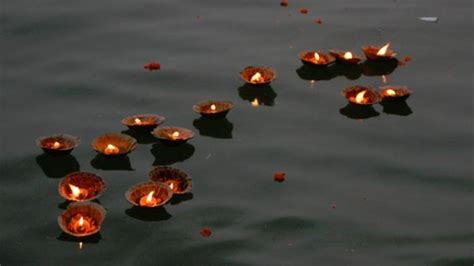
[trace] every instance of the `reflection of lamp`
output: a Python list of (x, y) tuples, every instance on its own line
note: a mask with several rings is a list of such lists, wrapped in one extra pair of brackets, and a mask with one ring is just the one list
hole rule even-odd
[(326, 80), (330, 80), (336, 77), (337, 77), (336, 66), (337, 65), (331, 65), (333, 66), (323, 68), (319, 67), (315, 67), (310, 65), (304, 65), (299, 68), (296, 71), (299, 77), (304, 80), (309, 80), (309, 81), (313, 80), (315, 81)]
[(399, 102), (391, 101), (383, 101), (380, 103), (383, 107), (383, 112), (389, 114), (403, 116), (407, 116), (413, 113), (411, 109), (408, 104), (404, 101), (397, 101)]
[(239, 95), (242, 99), (250, 102), (251, 103), (255, 101), (255, 99), (257, 99), (258, 105), (273, 106), (275, 103), (275, 98), (277, 97), (277, 93), (274, 91), (270, 85), (256, 87), (246, 84), (238, 88), (239, 94)]
[(228, 139), (232, 138), (233, 124), (229, 120), (225, 119), (221, 119), (217, 120), (213, 119), (209, 119), (205, 117), (201, 117), (194, 120), (193, 125), (199, 132), (200, 136), (207, 136), (217, 138), (221, 138)]
[(95, 158), (91, 160), (91, 164), (95, 169), (104, 170), (130, 170), (130, 171), (134, 170), (131, 165), (130, 160), (128, 156), (122, 156), (114, 157), (106, 156), (101, 154), (97, 154)]
[(340, 114), (352, 119), (366, 119), (378, 116), (381, 114), (375, 110), (372, 106), (364, 106), (349, 104), (348, 103), (345, 107), (340, 109)]
[(80, 166), (77, 160), (74, 156), (70, 155), (60, 156), (54, 156), (44, 153), (36, 157), (36, 161), (43, 171), (45, 175), (51, 178), (61, 178), (68, 174), (68, 173), (75, 172), (80, 170)]
[(364, 75), (369, 76), (377, 76), (388, 75), (392, 73), (398, 66), (398, 61), (395, 59), (388, 59), (390, 60), (376, 61), (372, 61), (368, 60), (363, 63), (362, 66), (362, 71)]
[(153, 144), (151, 151), (152, 154), (155, 158), (153, 165), (170, 165), (179, 162), (183, 162), (191, 157), (194, 153), (195, 149), (193, 145), (186, 143), (179, 145), (166, 145), (160, 142)]

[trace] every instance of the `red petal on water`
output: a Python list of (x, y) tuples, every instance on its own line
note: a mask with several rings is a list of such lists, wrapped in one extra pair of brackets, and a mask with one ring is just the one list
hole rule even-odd
[(333, 209), (336, 209), (337, 207), (336, 203), (333, 203), (329, 206)]
[(275, 172), (274, 175), (274, 180), (278, 182), (282, 182), (284, 181), (286, 177), (286, 173), (282, 172)]
[(157, 70), (161, 68), (161, 67), (160, 63), (156, 62), (151, 62), (144, 65), (145, 70), (146, 69), (151, 70)]
[(412, 57), (410, 56), (405, 56), (404, 59), (405, 62), (408, 62), (412, 60)]
[(285, 7), (288, 6), (288, 0), (282, 0), (280, 3), (280, 5)]
[(323, 23), (321, 19), (319, 18), (317, 19), (316, 19), (313, 21), (317, 24), (322, 24)]
[(401, 61), (398, 61), (398, 65), (401, 66), (405, 66), (405, 62)]
[(210, 237), (212, 233), (213, 232), (209, 229), (211, 228), (206, 227), (204, 228), (202, 228), (200, 232), (200, 234), (204, 237)]
[(310, 11), (309, 10), (305, 8), (302, 8), (298, 11), (302, 14), (306, 14)]

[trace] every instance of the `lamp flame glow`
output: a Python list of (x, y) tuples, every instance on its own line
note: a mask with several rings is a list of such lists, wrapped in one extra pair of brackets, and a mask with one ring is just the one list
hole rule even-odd
[(348, 51), (348, 53), (347, 51), (344, 55), (344, 59), (349, 60), (347, 59), (352, 59), (353, 57), (352, 53)]
[(386, 53), (390, 45), (390, 43), (387, 43), (387, 44), (383, 46), (383, 47), (378, 50), (377, 55), (378, 56), (384, 56)]
[(355, 101), (358, 103), (364, 103), (365, 101), (365, 95), (367, 91), (366, 90), (359, 92), (356, 96)]
[(257, 72), (251, 77), (250, 82), (255, 83), (259, 83), (264, 82), (264, 78), (263, 77), (260, 73), (261, 72)]

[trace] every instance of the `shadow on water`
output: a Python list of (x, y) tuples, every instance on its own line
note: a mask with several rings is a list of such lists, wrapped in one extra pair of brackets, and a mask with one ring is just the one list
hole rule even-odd
[(193, 193), (187, 193), (183, 194), (176, 194), (171, 198), (170, 203), (172, 205), (177, 205), (183, 202), (191, 200), (194, 198)]
[(151, 151), (152, 155), (155, 157), (155, 161), (153, 163), (154, 166), (161, 165), (169, 165), (178, 162), (182, 162), (188, 159), (193, 155), (195, 150), (194, 146), (188, 143), (183, 143), (179, 145), (168, 145), (161, 142), (153, 144)]
[(62, 232), (57, 238), (58, 240), (66, 242), (73, 242), (80, 243), (78, 242), (87, 243), (99, 243), (99, 242), (102, 238), (100, 232), (96, 233), (96, 234), (84, 237), (76, 237)]
[(352, 119), (366, 119), (379, 116), (381, 114), (375, 110), (372, 106), (362, 106), (351, 104), (347, 104), (346, 106), (340, 109), (340, 114)]
[(193, 126), (198, 129), (201, 136), (207, 136), (217, 138), (231, 139), (232, 137), (233, 124), (226, 118), (220, 119), (212, 119), (204, 117), (199, 117), (201, 118), (193, 120)]
[[(69, 205), (70, 204), (74, 202), (72, 201), (64, 200), (64, 201), (58, 204), (57, 207), (60, 209), (66, 210)], [(97, 199), (95, 199), (91, 201), (99, 204), (101, 204), (101, 202)]]
[(158, 141), (155, 137), (151, 135), (151, 131), (139, 130), (132, 130), (128, 129), (130, 130), (125, 130), (120, 133), (122, 133), (130, 136), (136, 139), (139, 144), (150, 144), (155, 143)]
[(152, 208), (142, 208), (135, 206), (134, 206), (126, 210), (125, 211), (126, 215), (133, 218), (143, 221), (162, 221), (170, 219), (172, 216), (168, 213), (164, 207)]
[(355, 80), (359, 79), (362, 75), (369, 76), (377, 76), (388, 75), (392, 73), (398, 66), (398, 60), (392, 59), (393, 60), (381, 61), (366, 61), (361, 64), (356, 65), (352, 64), (337, 63), (332, 65), (328, 67), (320, 67), (308, 65), (303, 65), (295, 71), (301, 79), (310, 81), (311, 80), (317, 81), (324, 80), (330, 80), (335, 78), (339, 76), (343, 76), (350, 80)]
[(258, 86), (253, 86), (248, 84), (244, 84), (244, 85), (238, 88), (239, 94), (239, 95), (242, 99), (250, 102), (254, 102), (255, 100), (256, 99), (260, 105), (271, 106), (275, 105), (275, 99), (277, 96), (277, 94), (270, 85)]
[(128, 156), (113, 156), (111, 157), (105, 156), (101, 154), (97, 154), (95, 158), (91, 160), (91, 164), (95, 169), (102, 170), (127, 170), (132, 171), (134, 170), (131, 165), (130, 160)]
[(402, 116), (407, 116), (413, 113), (413, 112), (409, 106), (405, 101), (393, 102), (383, 101), (380, 103), (383, 107), (383, 112), (387, 114), (390, 114)]
[(51, 178), (58, 178), (63, 177), (69, 173), (78, 171), (80, 170), (80, 166), (78, 162), (75, 157), (71, 155), (59, 156), (53, 156), (45, 153), (36, 157), (36, 161), (37, 163), (43, 171), (45, 175)]

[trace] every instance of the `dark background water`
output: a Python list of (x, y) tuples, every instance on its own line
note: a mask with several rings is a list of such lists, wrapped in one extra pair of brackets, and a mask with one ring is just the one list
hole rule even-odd
[[(40, 1), (8, 0), (2, 4), (1, 153), (0, 265), (110, 264), (116, 265), (471, 265), (473, 240), (472, 121), (472, 0), (445, 1), (433, 0), (290, 1), (289, 8), (279, 7), (279, 1), (155, 0), (119, 1)], [(340, 112), (347, 104), (339, 92), (345, 87), (357, 84), (382, 86), (381, 76), (362, 76), (355, 81), (342, 76), (311, 83), (296, 72), (302, 66), (296, 55), (303, 50), (349, 49), (358, 52), (362, 44), (383, 44), (389, 40), (401, 59), (408, 54), (414, 59), (387, 77), (389, 84), (407, 85), (415, 91), (403, 116), (379, 105), (375, 107), (378, 116), (362, 120), (349, 118)], [(110, 186), (99, 202), (109, 211), (99, 238), (88, 239), (80, 251), (76, 242), (62, 235), (55, 219), (66, 206), (56, 191), (59, 178), (69, 170), (96, 171)], [(145, 139), (126, 161), (112, 167), (97, 159), (89, 144), (94, 137), (105, 132), (126, 130), (120, 123), (121, 118), (136, 113), (157, 113), (167, 117), (165, 124), (187, 127), (202, 133), (180, 150), (172, 150)], [(144, 216), (131, 210), (123, 195), (129, 186), (147, 179), (147, 173), (153, 164), (169, 164), (187, 171), (194, 179), (193, 197), (166, 206), (166, 211)], [(252, 107), (249, 102), (256, 93), (243, 88), (237, 73), (247, 65), (267, 65), (276, 68), (279, 76), (263, 99), (268, 106)], [(83, 144), (70, 157), (54, 160), (44, 156), (34, 144), (35, 137), (61, 132), (79, 136)], [(210, 98), (232, 100), (237, 106), (217, 128), (201, 120), (192, 110), (193, 103)], [(151, 60), (160, 60), (163, 69), (153, 72), (145, 71), (141, 65)], [(274, 171), (285, 171), (288, 177), (284, 183), (275, 183), (271, 177)], [(439, 23), (428, 23), (417, 20), (421, 16), (440, 16)], [(207, 225), (214, 231), (210, 238), (200, 237), (199, 230)], [(311, 12), (304, 16), (296, 11), (302, 6)], [(323, 18), (323, 25), (313, 23), (314, 18)]]

